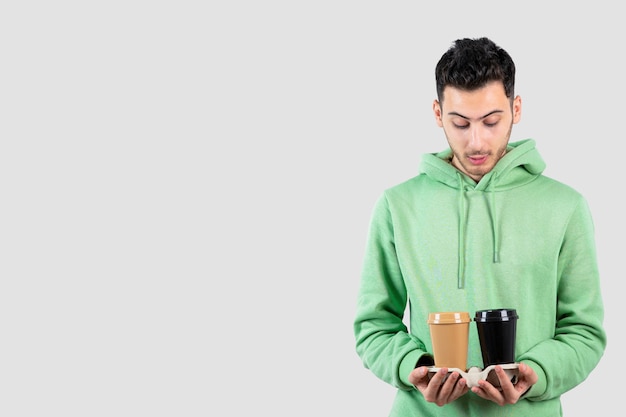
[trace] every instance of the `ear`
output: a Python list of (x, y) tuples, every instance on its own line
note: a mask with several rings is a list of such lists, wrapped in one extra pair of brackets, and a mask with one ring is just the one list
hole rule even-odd
[(513, 105), (513, 124), (515, 124), (519, 122), (521, 118), (522, 110), (522, 100), (520, 96), (519, 95), (514, 98)]
[(433, 110), (436, 122), (439, 127), (443, 127), (441, 106), (438, 100), (435, 99), (433, 102)]

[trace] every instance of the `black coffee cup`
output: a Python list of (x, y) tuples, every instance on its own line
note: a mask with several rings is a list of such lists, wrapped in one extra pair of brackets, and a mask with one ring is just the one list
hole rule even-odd
[(515, 309), (503, 309), (492, 309), (476, 311), (474, 320), (476, 323), (481, 350), (484, 368), (496, 364), (507, 364), (515, 362), (516, 325), (518, 317), (517, 313)]

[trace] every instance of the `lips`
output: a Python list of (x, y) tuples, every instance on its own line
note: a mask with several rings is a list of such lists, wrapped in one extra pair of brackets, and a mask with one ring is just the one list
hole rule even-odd
[(484, 163), (487, 160), (488, 156), (486, 155), (482, 155), (484, 156), (474, 156), (468, 157), (469, 161), (474, 165), (480, 165)]

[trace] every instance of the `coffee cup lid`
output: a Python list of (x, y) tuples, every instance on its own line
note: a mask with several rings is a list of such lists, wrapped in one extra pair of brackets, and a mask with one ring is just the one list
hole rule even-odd
[(503, 309), (494, 309), (482, 310), (476, 311), (474, 320), (482, 322), (497, 321), (506, 321), (519, 319), (517, 313), (515, 309), (501, 308)]
[(463, 323), (470, 322), (471, 320), (468, 312), (435, 312), (429, 314), (428, 319), (428, 324), (444, 324)]

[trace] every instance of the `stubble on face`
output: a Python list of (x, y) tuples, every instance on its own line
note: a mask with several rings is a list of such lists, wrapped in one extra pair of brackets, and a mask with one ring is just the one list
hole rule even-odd
[(518, 96), (513, 100), (507, 99), (502, 83), (494, 81), (476, 90), (469, 91), (448, 87), (444, 90), (445, 104), (434, 102), (435, 115), (438, 123), (443, 130), (453, 155), (451, 162), (453, 166), (477, 182), (494, 168), (498, 161), (505, 155), (512, 129), (513, 124), (517, 122), (521, 113), (521, 100)]
[[(503, 144), (495, 149), (465, 149), (457, 146), (449, 138), (445, 128), (444, 133), (452, 152), (451, 164), (460, 171), (464, 173), (477, 182), (485, 175), (489, 173), (506, 153), (508, 143), (512, 130), (512, 122), (510, 125)], [(480, 161), (484, 158), (484, 161), (478, 164), (471, 161)]]

